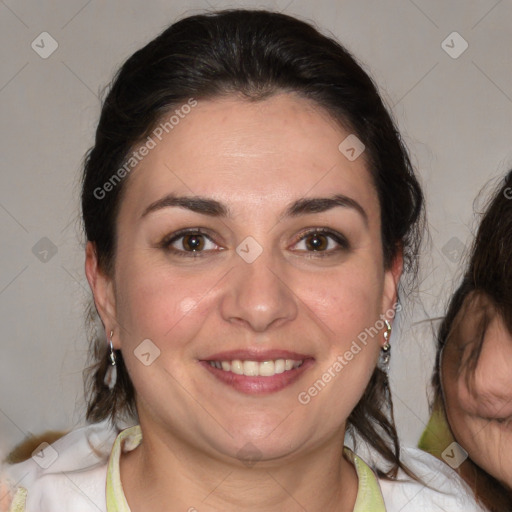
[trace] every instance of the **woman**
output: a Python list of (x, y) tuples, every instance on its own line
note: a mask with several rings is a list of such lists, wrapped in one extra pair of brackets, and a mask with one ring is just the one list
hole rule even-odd
[[(478, 510), (461, 481), (447, 479), (445, 466), (429, 456), (406, 450), (403, 463), (395, 429), (386, 374), (391, 328), (403, 266), (413, 270), (421, 231), (423, 198), (404, 147), (372, 81), (343, 47), (305, 23), (283, 14), (237, 10), (190, 17), (174, 24), (123, 64), (103, 105), (95, 142), (85, 162), (82, 202), (86, 238), (86, 273), (105, 333), (93, 343), (94, 358), (87, 416), (88, 421), (138, 424), (121, 432), (97, 423), (52, 445), (58, 455), (53, 467), (29, 476), (15, 498), (28, 510), (160, 510), (371, 511), (394, 510)], [(346, 432), (371, 446), (381, 462), (373, 470), (343, 443)], [(111, 452), (107, 463), (98, 445)], [(97, 459), (86, 443), (94, 444)]]
[(420, 441), (420, 447), (441, 458), (454, 467), (471, 487), (477, 498), (491, 510), (499, 512), (512, 510), (512, 237), (512, 170), (497, 189), (485, 211), (475, 239), (468, 268), (461, 284), (451, 300), (448, 311), (439, 331), (436, 364), (433, 380), (435, 396), (432, 418)]

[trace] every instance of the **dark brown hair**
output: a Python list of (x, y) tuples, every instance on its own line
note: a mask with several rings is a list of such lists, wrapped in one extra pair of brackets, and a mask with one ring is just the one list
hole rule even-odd
[[(95, 192), (122, 166), (133, 147), (148, 136), (164, 115), (193, 98), (197, 101), (234, 94), (248, 101), (261, 101), (278, 92), (293, 92), (321, 107), (344, 128), (358, 137), (365, 146), (364, 156), (378, 194), (381, 210), (381, 232), (385, 267), (389, 268), (396, 256), (402, 251), (406, 270), (414, 272), (423, 226), (423, 196), (402, 140), (371, 79), (346, 49), (334, 40), (321, 34), (310, 24), (280, 13), (257, 10), (227, 10), (188, 17), (175, 23), (129, 58), (118, 71), (104, 101), (94, 144), (86, 156), (83, 178), (82, 207), (86, 238), (94, 243), (101, 269), (108, 274), (113, 270), (116, 248), (116, 218), (124, 186), (121, 182), (100, 200)], [(363, 397), (349, 418), (350, 427), (378, 451), (391, 466), (390, 475), (395, 475), (400, 465), (399, 449), (386, 375), (377, 368)], [(108, 364), (107, 345), (104, 339), (91, 339), (93, 365), (86, 371), (87, 419), (92, 422), (109, 418), (114, 421), (124, 414), (136, 418), (134, 390), (119, 351), (116, 355), (118, 363), (118, 382), (111, 392), (103, 383)]]
[[(507, 329), (512, 333), (512, 170), (499, 184), (485, 207), (472, 247), (468, 266), (461, 283), (449, 302), (447, 312), (438, 331), (436, 360), (432, 381), (434, 392), (433, 407), (441, 407), (444, 415), (445, 406), (441, 381), (441, 357), (443, 349), (448, 343), (458, 342), (460, 323), (464, 321), (466, 314), (475, 315), (477, 321), (473, 331), (474, 341), (471, 346), (471, 352), (464, 360), (464, 369), (469, 387), (472, 383), (472, 377), (476, 368), (487, 328), (493, 318), (497, 315), (502, 318)], [(476, 495), (490, 510), (503, 511), (512, 507), (512, 500), (507, 490), (499, 482), (469, 459), (470, 484)]]

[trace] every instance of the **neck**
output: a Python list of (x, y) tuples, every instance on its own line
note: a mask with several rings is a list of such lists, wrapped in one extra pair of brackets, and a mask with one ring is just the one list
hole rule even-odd
[(343, 435), (338, 434), (312, 452), (283, 461), (276, 460), (268, 461), (260, 460), (254, 464), (240, 467), (240, 461), (236, 460), (232, 463), (213, 457), (177, 439), (172, 433), (145, 429), (142, 424), (144, 441), (133, 451), (122, 454), (120, 462), (121, 479), (126, 498), (132, 512), (137, 512), (150, 509), (156, 512), (174, 510), (194, 512), (211, 512), (215, 511), (232, 512), (244, 511), (289, 512), (303, 511), (314, 512), (352, 512), (356, 498), (358, 482), (354, 467), (343, 456)]

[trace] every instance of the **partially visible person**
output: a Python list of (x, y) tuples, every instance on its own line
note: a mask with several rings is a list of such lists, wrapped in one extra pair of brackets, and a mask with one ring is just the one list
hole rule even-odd
[(461, 284), (451, 299), (446, 316), (439, 330), (436, 363), (433, 377), (434, 399), (431, 419), (419, 443), (419, 447), (444, 460), (456, 470), (471, 487), (479, 501), (492, 511), (503, 512), (512, 511), (512, 172), (510, 171), (491, 199), (484, 213), (473, 245), (468, 268)]

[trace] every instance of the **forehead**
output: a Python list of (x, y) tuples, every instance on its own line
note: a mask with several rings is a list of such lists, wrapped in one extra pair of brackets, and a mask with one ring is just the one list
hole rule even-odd
[(512, 334), (507, 326), (502, 314), (495, 306), (489, 297), (482, 293), (473, 293), (468, 296), (454, 319), (451, 331), (446, 341), (446, 361), (463, 371), (470, 372), (475, 370), (478, 366), (483, 350), (487, 354), (491, 354), (495, 357), (500, 357), (500, 347), (512, 346)]
[(473, 291), (466, 296), (459, 310), (455, 316), (446, 341), (447, 346), (453, 346), (457, 348), (462, 348), (477, 345), (482, 341), (491, 324), (495, 324), (499, 316), (489, 297), (483, 293)]
[[(128, 202), (132, 210), (140, 211), (149, 203), (166, 193), (208, 196), (241, 209), (264, 203), (268, 209), (279, 209), (283, 203), (301, 197), (330, 195), (344, 193), (367, 205), (369, 216), (380, 215), (372, 178), (367, 168), (364, 151), (357, 159), (351, 161), (339, 149), (340, 144), (351, 134), (337, 123), (320, 107), (308, 100), (291, 93), (282, 93), (256, 103), (234, 97), (208, 100), (197, 100), (197, 105), (173, 120), (175, 124), (170, 125), (157, 137), (154, 130), (150, 136), (154, 146), (133, 170), (128, 179), (124, 203)], [(170, 115), (163, 118), (162, 123), (169, 119)]]

